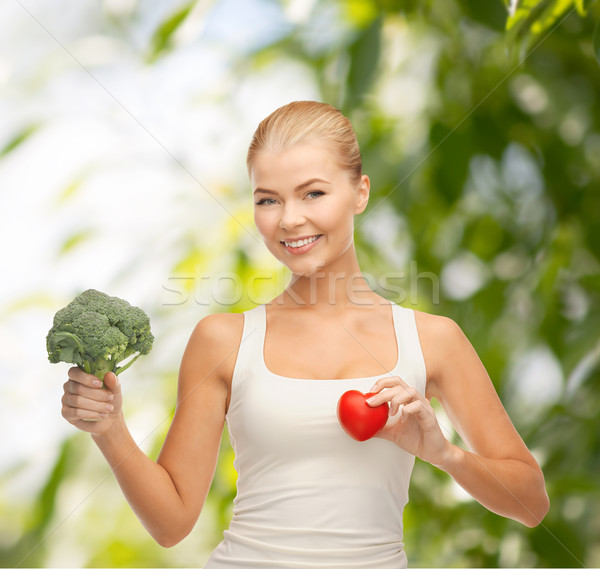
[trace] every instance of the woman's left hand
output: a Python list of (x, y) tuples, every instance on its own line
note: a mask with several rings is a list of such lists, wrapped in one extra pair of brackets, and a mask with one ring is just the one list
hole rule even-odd
[(376, 436), (393, 442), (407, 452), (436, 466), (442, 464), (450, 449), (451, 443), (444, 437), (434, 411), (429, 401), (416, 389), (410, 386), (397, 376), (378, 379), (370, 391), (377, 394), (366, 401), (372, 408), (386, 402), (390, 405), (389, 418), (385, 426)]

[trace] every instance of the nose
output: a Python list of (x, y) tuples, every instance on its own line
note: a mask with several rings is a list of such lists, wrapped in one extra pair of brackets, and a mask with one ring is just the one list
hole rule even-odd
[(301, 225), (305, 223), (306, 219), (300, 205), (288, 202), (283, 208), (279, 224), (280, 228), (287, 230)]

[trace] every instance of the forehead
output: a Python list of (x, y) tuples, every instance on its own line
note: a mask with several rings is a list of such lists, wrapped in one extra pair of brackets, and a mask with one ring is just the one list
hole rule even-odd
[(321, 144), (300, 144), (277, 151), (267, 150), (261, 150), (255, 155), (250, 168), (250, 177), (254, 187), (266, 187), (288, 185), (294, 186), (312, 178), (319, 178), (332, 179), (344, 173), (336, 162), (330, 149)]

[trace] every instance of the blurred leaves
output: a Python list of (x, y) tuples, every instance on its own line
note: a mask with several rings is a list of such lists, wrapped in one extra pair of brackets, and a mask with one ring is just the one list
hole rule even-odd
[(380, 15), (372, 20), (359, 35), (357, 39), (349, 46), (348, 51), (350, 62), (347, 78), (347, 85), (346, 106), (349, 108), (354, 108), (362, 102), (365, 94), (369, 89), (376, 72), (380, 54), (381, 35), (383, 19)]
[(76, 461), (75, 444), (73, 439), (68, 439), (61, 444), (55, 463), (43, 486), (32, 503), (26, 515), (23, 534), (16, 542), (6, 549), (0, 549), (0, 561), (4, 567), (14, 567), (23, 566), (27, 567), (42, 566), (46, 551), (46, 537), (55, 512), (57, 494), (69, 475), (69, 470), (74, 470)]
[[(445, 474), (417, 460), (404, 522), (407, 551), (411, 566), (514, 567), (600, 566), (600, 434), (597, 424), (600, 395), (600, 46), (598, 1), (557, 0), (481, 1), (322, 0), (293, 22), (290, 33), (251, 53), (237, 53), (231, 85), (219, 95), (227, 112), (240, 112), (235, 93), (255, 73), (277, 75), (283, 63), (299, 62), (312, 72), (314, 91), (349, 115), (358, 132), (366, 171), (372, 179), (371, 204), (356, 223), (356, 245), (364, 272), (376, 275), (401, 273), (400, 286), (377, 291), (404, 306), (432, 311), (454, 318), (474, 344), (519, 431), (542, 464), (551, 501), (551, 512), (541, 525), (533, 530), (492, 514), (462, 494)], [(205, 558), (229, 522), (236, 478), (226, 432), (214, 482), (195, 537), (165, 554), (153, 544), (122, 501), (115, 483), (82, 507), (81, 523), (85, 549), (81, 563), (90, 566), (175, 566)], [(167, 266), (182, 279), (169, 285), (178, 300), (198, 292), (198, 275), (217, 270), (237, 275), (248, 292), (225, 309), (239, 312), (278, 293), (285, 280), (254, 251), (252, 238), (230, 219), (206, 238), (191, 215)], [(47, 537), (49, 530), (62, 520), (56, 508), (58, 496), (91, 472), (80, 460), (86, 453), (71, 443), (65, 442), (43, 486), (22, 517), (21, 538), (8, 544), (0, 540), (0, 564), (13, 566)], [(177, 34), (200, 2), (183, 2), (156, 27), (149, 42), (147, 63), (167, 65), (170, 52), (178, 50)], [(176, 370), (165, 370), (156, 399), (168, 410), (173, 405)], [(62, 243), (61, 256), (87, 247), (91, 232), (78, 228)], [(189, 308), (177, 304), (164, 314), (163, 329), (178, 333)], [(27, 559), (27, 565), (44, 566), (55, 546), (50, 538)], [(35, 127), (24, 127), (0, 152), (4, 157), (35, 133)], [(86, 190), (80, 179), (62, 190), (57, 208)], [(250, 228), (251, 212), (234, 206), (230, 209)], [(167, 427), (151, 440), (152, 455), (157, 455)], [(113, 516), (118, 528), (102, 527), (101, 515)]]
[(150, 44), (150, 50), (147, 57), (150, 64), (167, 50), (172, 47), (173, 36), (177, 31), (190, 13), (196, 3), (195, 1), (190, 1), (181, 6), (159, 25), (152, 36)]
[(77, 231), (69, 236), (63, 243), (60, 248), (58, 255), (61, 256), (67, 254), (77, 247), (85, 243), (89, 239), (93, 237), (95, 233), (95, 231), (87, 229)]
[(2, 147), (0, 147), (0, 159), (16, 149), (23, 143), (27, 140), (38, 130), (40, 125), (36, 124), (32, 124), (23, 128), (15, 135)]
[(587, 16), (591, 6), (595, 5), (597, 14), (597, 0), (507, 0), (509, 16), (506, 23), (507, 38), (512, 47), (520, 46), (522, 56), (529, 45), (546, 36), (552, 26), (559, 24), (574, 13), (582, 17)]
[(596, 25), (596, 26), (593, 37), (593, 46), (594, 54), (599, 64), (600, 64), (600, 19)]

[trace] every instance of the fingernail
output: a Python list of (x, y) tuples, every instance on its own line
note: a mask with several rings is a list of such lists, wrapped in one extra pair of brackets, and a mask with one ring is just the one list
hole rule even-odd
[(107, 399), (108, 401), (112, 401), (114, 399), (114, 395), (113, 394), (109, 394)]
[(370, 404), (374, 401), (375, 397), (370, 397), (372, 398), (368, 398), (366, 401), (367, 404)]
[(114, 408), (113, 405), (107, 404), (106, 407), (107, 411), (112, 412)]
[(92, 384), (95, 387), (102, 387), (103, 383), (99, 380), (98, 381), (97, 379), (93, 381)]

